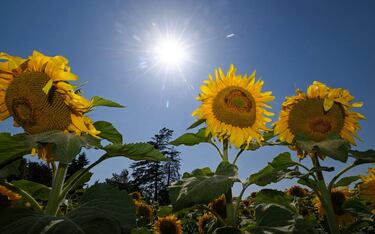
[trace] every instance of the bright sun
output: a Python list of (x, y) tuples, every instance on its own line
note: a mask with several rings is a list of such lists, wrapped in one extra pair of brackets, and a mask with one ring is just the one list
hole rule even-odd
[(182, 64), (187, 58), (187, 52), (184, 44), (176, 39), (174, 38), (165, 38), (159, 40), (156, 45), (154, 51), (155, 58), (157, 62), (167, 67), (175, 66), (179, 68)]

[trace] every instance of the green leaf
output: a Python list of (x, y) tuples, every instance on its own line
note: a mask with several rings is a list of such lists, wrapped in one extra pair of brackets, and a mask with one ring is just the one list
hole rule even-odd
[(323, 141), (317, 142), (307, 139), (303, 136), (296, 136), (296, 143), (299, 148), (304, 151), (309, 152), (316, 152), (316, 151), (320, 152), (329, 157), (335, 160), (338, 160), (342, 162), (346, 162), (348, 158), (348, 154), (350, 147), (349, 143), (341, 138), (340, 136), (336, 135), (332, 135), (327, 139)]
[(17, 158), (19, 158), (23, 156), (31, 153), (31, 149), (32, 147), (26, 145), (25, 142), (25, 136), (24, 134), (20, 134), (12, 135), (9, 133), (0, 133), (0, 169), (5, 165), (11, 162)]
[(187, 130), (192, 129), (199, 126), (205, 122), (207, 120), (203, 119), (199, 119), (197, 120), (191, 125), (187, 128)]
[(115, 144), (122, 144), (123, 139), (121, 134), (111, 123), (104, 121), (98, 121), (94, 123), (95, 128), (102, 133), (99, 134), (99, 138), (100, 137), (109, 141)]
[(234, 227), (228, 226), (223, 226), (225, 227), (220, 227), (214, 230), (213, 234), (242, 234), (241, 230), (238, 229)]
[(216, 170), (215, 174), (218, 175), (231, 176), (231, 177), (239, 175), (238, 174), (238, 170), (237, 166), (232, 164), (227, 161), (224, 161), (220, 163)]
[(20, 175), (20, 173), (21, 173), (19, 169), (20, 169), (21, 163), (22, 162), (21, 159), (17, 159), (17, 160), (9, 162), (9, 163), (5, 165), (1, 168), (0, 169), (0, 178), (6, 178), (13, 175)]
[(344, 177), (339, 180), (339, 181), (335, 183), (333, 187), (347, 186), (354, 182), (355, 181), (359, 180), (360, 178), (360, 176), (347, 176), (349, 177)]
[(99, 96), (94, 96), (91, 101), (92, 105), (92, 107), (99, 106), (115, 107), (118, 108), (124, 108), (124, 106), (113, 101), (106, 99), (103, 98)]
[(318, 185), (317, 185), (315, 181), (309, 178), (304, 176), (305, 177), (300, 178), (297, 182), (302, 185), (304, 185), (310, 188), (314, 191), (319, 191)]
[(110, 157), (117, 156), (123, 156), (133, 160), (139, 161), (140, 160), (162, 161), (166, 161), (167, 159), (160, 151), (154, 148), (151, 144), (145, 143), (134, 143), (130, 144), (114, 144), (108, 145), (103, 148), (107, 153)]
[(12, 183), (14, 186), (19, 188), (25, 191), (36, 199), (43, 200), (45, 201), (48, 200), (48, 197), (51, 190), (51, 188), (42, 184), (40, 184), (36, 182), (25, 180), (18, 180), (16, 181), (12, 181)]
[(205, 168), (197, 169), (193, 170), (191, 173), (187, 172), (184, 173), (182, 177), (182, 178), (186, 178), (200, 176), (210, 176), (214, 175), (214, 171), (213, 173), (209, 167), (203, 167)]
[(353, 163), (357, 165), (369, 163), (375, 163), (375, 150), (369, 149), (371, 150), (364, 151), (360, 151), (352, 150), (348, 151), (350, 152), (350, 156), (356, 159), (357, 160)]
[(196, 133), (186, 133), (174, 140), (169, 143), (175, 146), (184, 145), (190, 146), (210, 141), (210, 137), (205, 135), (206, 128), (202, 128)]
[(136, 228), (132, 229), (131, 234), (154, 234), (154, 233), (153, 231), (143, 227), (141, 228)]
[(216, 198), (220, 195), (226, 193), (232, 186), (236, 179), (237, 178), (221, 175), (215, 175), (211, 176), (196, 176), (182, 179), (176, 182), (169, 187), (169, 193), (171, 201), (173, 206), (173, 210), (176, 211), (193, 206), (197, 204), (206, 204)]
[(269, 189), (263, 189), (257, 193), (256, 198), (256, 203), (259, 204), (264, 203), (266, 204), (271, 203), (281, 205), (296, 213), (298, 212), (296, 208), (291, 204), (291, 200), (287, 195), (286, 197), (285, 193), (277, 190)]
[(274, 158), (272, 162), (264, 168), (260, 170), (260, 171), (249, 176), (248, 181), (249, 184), (255, 184), (259, 186), (264, 186), (273, 183), (277, 182), (285, 178), (291, 179), (301, 176), (301, 174), (298, 170), (298, 168), (288, 169), (288, 168), (297, 164), (293, 161), (291, 159), (290, 153), (286, 152), (280, 154)]
[(54, 161), (58, 161), (65, 164), (69, 163), (74, 159), (76, 155), (80, 153), (82, 147), (88, 148), (93, 147), (91, 138), (85, 135), (81, 136), (71, 133), (67, 133), (60, 131), (54, 130), (56, 131), (51, 131), (39, 134), (31, 135), (26, 136), (26, 142), (29, 146), (37, 148), (45, 147), (45, 145), (50, 144), (52, 145), (51, 150), (51, 154)]
[[(83, 176), (79, 178), (80, 179), (76, 182), (75, 186), (71, 188), (71, 190), (75, 190), (75, 189), (79, 188), (90, 180), (93, 173), (89, 172), (86, 172)], [(81, 169), (77, 171), (72, 175), (69, 178), (65, 183), (65, 185), (69, 184), (77, 178), (85, 169)]]
[(256, 213), (256, 223), (255, 227), (250, 228), (251, 232), (255, 234), (266, 233), (279, 233), (277, 234), (286, 233), (300, 233), (302, 234), (317, 233), (313, 226), (309, 223), (303, 219), (304, 218), (291, 210), (281, 205), (277, 204), (269, 203), (271, 204), (258, 204), (255, 209)]
[(160, 206), (158, 210), (157, 211), (157, 215), (158, 217), (162, 217), (166, 216), (170, 214), (172, 214), (172, 210), (173, 210), (172, 206)]
[(292, 160), (289, 152), (284, 152), (275, 157), (271, 163), (270, 164), (271, 166), (275, 168), (279, 168), (284, 169), (298, 164)]
[(0, 233), (83, 233), (91, 233), (95, 234), (108, 233), (130, 233), (135, 224), (136, 219), (135, 214), (135, 210), (132, 198), (124, 191), (120, 191), (115, 188), (105, 184), (96, 184), (87, 190), (84, 194), (81, 200), (81, 206), (71, 211), (65, 216), (60, 216), (54, 217), (34, 212), (28, 209), (20, 209), (16, 208), (6, 209), (0, 209)]

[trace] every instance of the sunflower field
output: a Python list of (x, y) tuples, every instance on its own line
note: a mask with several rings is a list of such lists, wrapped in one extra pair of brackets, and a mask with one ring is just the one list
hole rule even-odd
[[(97, 183), (83, 190), (74, 201), (69, 198), (73, 190), (90, 180), (93, 168), (105, 160), (116, 157), (125, 157), (131, 160), (168, 161), (160, 150), (145, 142), (124, 143), (122, 135), (109, 121), (93, 121), (88, 114), (100, 107), (123, 108), (122, 104), (97, 96), (87, 99), (80, 94), (80, 88), (71, 84), (79, 78), (70, 71), (67, 58), (60, 56), (49, 57), (35, 50), (27, 59), (0, 52), (0, 122), (11, 117), (15, 126), (24, 129), (21, 134), (0, 133), (0, 233), (129, 233), (133, 234), (228, 233), (375, 233), (375, 150), (356, 151), (357, 133), (365, 116), (355, 110), (364, 104), (356, 101), (347, 89), (329, 87), (316, 80), (305, 90), (296, 90), (296, 94), (286, 97), (280, 108), (278, 119), (273, 124), (271, 118), (274, 114), (269, 103), (275, 99), (271, 91), (262, 91), (264, 81), (257, 78), (255, 72), (248, 76), (237, 73), (234, 65), (230, 65), (227, 73), (219, 67), (204, 81), (197, 99), (201, 104), (192, 114), (196, 119), (187, 132), (169, 143), (175, 146), (204, 144), (215, 149), (221, 161), (216, 168), (202, 167), (183, 174), (182, 178), (168, 187), (171, 205), (164, 206), (146, 201), (138, 191), (130, 193), (103, 183)], [(26, 180), (10, 180), (11, 176), (17, 174), (22, 158), (31, 155), (40, 159), (51, 168), (53, 177), (51, 187)], [(251, 174), (245, 179), (238, 176), (238, 160), (243, 153), (251, 153), (266, 146), (279, 148), (280, 152), (262, 169)], [(84, 148), (104, 152), (96, 161), (67, 178), (67, 168)], [(369, 164), (368, 174), (346, 176), (347, 171), (364, 164)], [(284, 191), (273, 189), (268, 186), (283, 180), (297, 181)], [(328, 157), (345, 166), (340, 172), (326, 162)], [(248, 188), (254, 184), (264, 188), (245, 197)], [(234, 196), (233, 187), (236, 183), (242, 187), (239, 194)], [(326, 179), (327, 173), (335, 174), (331, 180)]]

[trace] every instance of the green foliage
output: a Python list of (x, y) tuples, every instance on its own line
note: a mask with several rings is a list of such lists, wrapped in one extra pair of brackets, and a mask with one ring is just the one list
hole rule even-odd
[(118, 156), (123, 156), (136, 161), (143, 160), (160, 161), (164, 161), (168, 159), (158, 150), (154, 148), (155, 147), (150, 144), (146, 143), (133, 143), (129, 144), (112, 144), (108, 145), (103, 148), (107, 153), (109, 157)]
[(255, 184), (260, 186), (264, 186), (273, 183), (277, 182), (285, 178), (295, 178), (301, 175), (297, 168), (291, 169), (288, 168), (297, 165), (291, 158), (290, 153), (284, 152), (275, 157), (272, 162), (258, 172), (249, 176), (248, 181), (249, 184)]
[(375, 163), (375, 150), (369, 149), (371, 150), (363, 151), (350, 150), (350, 156), (356, 159), (357, 160), (353, 163), (357, 165), (368, 163)]
[(186, 178), (200, 176), (213, 176), (214, 174), (209, 167), (203, 167), (205, 168), (197, 169), (193, 170), (191, 173), (187, 172), (186, 172), (183, 174), (182, 178)]
[(172, 210), (173, 210), (172, 206), (160, 206), (158, 210), (157, 211), (157, 215), (158, 217), (162, 217), (172, 214)]
[(238, 229), (234, 227), (226, 226), (225, 227), (221, 227), (214, 230), (213, 234), (242, 234), (241, 230)]
[(99, 134), (99, 138), (100, 137), (109, 141), (115, 144), (122, 144), (123, 139), (121, 134), (111, 123), (104, 121), (96, 121), (94, 124), (95, 128), (102, 133)]
[(172, 141), (169, 143), (176, 146), (183, 145), (192, 146), (198, 144), (208, 142), (210, 142), (210, 136), (206, 136), (206, 128), (202, 128), (196, 133), (186, 133), (179, 137), (173, 141)]
[(203, 119), (199, 119), (197, 120), (187, 128), (187, 130), (195, 128), (199, 126), (205, 122), (207, 120)]
[(1, 167), (0, 170), (0, 178), (6, 178), (10, 176), (16, 175), (17, 177), (21, 173), (19, 169), (20, 169), (21, 164), (22, 161), (23, 160), (15, 158), (18, 160), (12, 161), (8, 161), (8, 163), (3, 165), (2, 169)]
[(113, 101), (106, 99), (103, 98), (99, 96), (94, 96), (91, 101), (92, 105), (92, 107), (99, 106), (115, 107), (118, 108), (124, 108), (124, 106)]
[(193, 206), (199, 204), (206, 204), (216, 198), (220, 195), (226, 193), (232, 186), (237, 179), (237, 178), (230, 175), (235, 175), (237, 169), (225, 163), (220, 165), (216, 171), (220, 173), (209, 176), (205, 175), (211, 172), (207, 170), (195, 170), (194, 172), (173, 184), (169, 188), (169, 193), (171, 201), (173, 206), (173, 210), (176, 211)]
[(255, 227), (250, 227), (251, 233), (255, 234), (268, 233), (298, 233), (305, 234), (316, 233), (312, 225), (303, 219), (303, 217), (294, 212), (282, 205), (273, 203), (263, 203), (257, 205), (255, 209), (256, 213), (256, 223)]
[(360, 178), (360, 176), (347, 176), (349, 177), (344, 177), (342, 178), (337, 182), (332, 186), (334, 187), (347, 186), (354, 182), (355, 181), (359, 180)]
[(102, 184), (96, 184), (87, 190), (84, 194), (81, 200), (81, 206), (64, 216), (52, 216), (40, 214), (27, 209), (20, 209), (16, 208), (10, 209), (0, 209), (0, 233), (95, 233), (130, 233), (130, 231), (135, 224), (135, 210), (132, 199), (126, 192), (122, 192), (108, 185)]
[(27, 180), (18, 180), (12, 182), (13, 186), (17, 187), (25, 191), (36, 199), (42, 200), (44, 201), (48, 200), (48, 196), (50, 191), (51, 191), (51, 188), (39, 183)]
[(303, 136), (297, 135), (296, 138), (296, 143), (299, 148), (304, 151), (309, 152), (320, 152), (329, 157), (335, 160), (338, 160), (342, 162), (346, 162), (348, 158), (348, 154), (350, 147), (349, 143), (341, 138), (339, 135), (332, 135), (327, 139), (323, 141), (319, 142), (316, 142), (309, 139)]
[(0, 169), (1, 169), (6, 165), (23, 156), (31, 153), (31, 147), (25, 144), (25, 136), (24, 134), (20, 134), (12, 135), (9, 133), (0, 133)]
[(32, 147), (39, 148), (43, 147), (47, 144), (51, 144), (51, 154), (54, 161), (59, 161), (60, 163), (69, 164), (80, 152), (82, 147), (90, 148), (93, 147), (98, 147), (98, 142), (91, 137), (87, 135), (78, 136), (78, 135), (71, 133), (66, 133), (62, 131), (56, 131), (58, 130), (32, 135), (28, 135), (26, 138), (26, 144)]
[(277, 190), (269, 189), (264, 189), (257, 193), (256, 198), (256, 203), (259, 204), (267, 204), (272, 203), (281, 205), (296, 213), (297, 211), (297, 209), (290, 203), (292, 202), (291, 198), (287, 197), (283, 192)]

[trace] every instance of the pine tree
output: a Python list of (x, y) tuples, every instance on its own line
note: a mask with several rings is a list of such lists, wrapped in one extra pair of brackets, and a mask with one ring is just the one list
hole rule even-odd
[(67, 179), (71, 176), (76, 172), (81, 169), (82, 169), (89, 164), (89, 162), (87, 158), (85, 153), (84, 152), (80, 154), (79, 155), (78, 157), (73, 159), (71, 163), (69, 164), (66, 176), (66, 180)]
[(179, 152), (169, 145), (169, 142), (174, 131), (167, 128), (163, 128), (147, 143), (151, 144), (169, 159), (171, 160), (166, 162), (142, 161), (136, 162), (131, 165), (133, 181), (132, 182), (135, 186), (139, 187), (144, 196), (147, 200), (157, 201), (161, 204), (165, 204), (169, 202), (169, 198), (167, 188), (173, 181), (178, 180), (180, 176), (179, 172), (180, 164)]
[(111, 178), (109, 178), (105, 179), (106, 183), (114, 186), (121, 190), (125, 190), (129, 193), (134, 191), (138, 191), (137, 187), (133, 185), (130, 181), (129, 175), (129, 171), (125, 169), (121, 171), (120, 174), (113, 173)]

